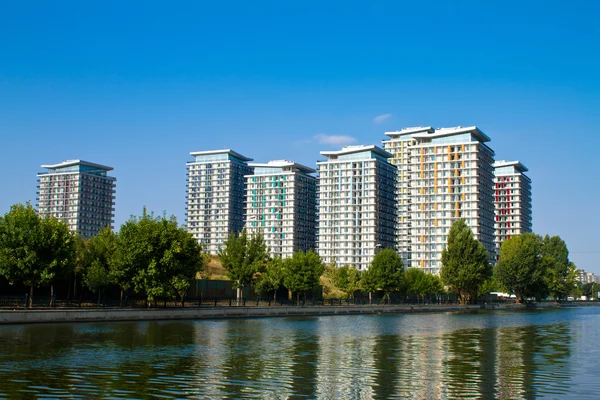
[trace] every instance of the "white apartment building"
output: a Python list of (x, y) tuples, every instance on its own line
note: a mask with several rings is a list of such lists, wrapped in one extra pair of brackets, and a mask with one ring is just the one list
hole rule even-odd
[(204, 251), (216, 255), (230, 233), (238, 233), (243, 229), (245, 221), (244, 208), (244, 176), (252, 173), (252, 168), (246, 163), (253, 160), (229, 149), (195, 152), (190, 153), (195, 159), (187, 164), (186, 226), (188, 231), (202, 244)]
[(476, 239), (485, 246), (489, 253), (491, 262), (495, 261), (494, 230), (493, 165), (494, 152), (485, 143), (491, 140), (476, 126), (433, 129), (429, 127), (408, 128), (395, 132), (385, 132), (390, 139), (383, 142), (384, 146), (392, 155), (389, 160), (400, 168), (402, 177), (397, 183), (398, 188), (397, 201), (400, 205), (398, 225), (399, 236), (405, 236), (399, 240), (399, 250), (409, 266), (422, 268), (428, 273), (438, 274), (441, 268), (441, 253), (447, 242), (449, 229), (455, 220), (463, 218), (472, 230)]
[(317, 171), (306, 166), (287, 160), (275, 160), (264, 164), (254, 163), (249, 165), (254, 169), (254, 173), (246, 176), (246, 228), (249, 234), (262, 233), (272, 257), (290, 258), (296, 250), (306, 251), (310, 249), (315, 249), (316, 233), (315, 207), (316, 197), (316, 177), (309, 175)]
[(38, 214), (42, 217), (52, 216), (64, 221), (68, 226), (70, 230), (85, 238), (89, 238), (98, 234), (100, 230), (106, 227), (113, 228), (116, 178), (106, 174), (114, 168), (81, 160), (68, 160), (58, 164), (48, 165), (41, 165), (49, 171), (38, 174), (38, 183), (37, 202)]
[(413, 128), (405, 128), (400, 131), (384, 133), (391, 139), (383, 141), (383, 148), (394, 156), (389, 158), (389, 162), (395, 165), (398, 170), (396, 188), (397, 216), (396, 231), (397, 250), (402, 257), (405, 266), (412, 266), (412, 250), (411, 239), (412, 235), (411, 212), (411, 198), (410, 193), (411, 175), (412, 167), (410, 163), (412, 147), (418, 142), (412, 136), (425, 133), (434, 133), (433, 127), (415, 127)]
[(338, 151), (324, 151), (320, 153), (328, 159), (317, 163), (319, 177), (317, 193), (318, 211), (317, 250), (325, 263), (335, 262), (338, 266), (350, 265), (360, 270), (368, 269), (369, 265), (377, 251), (383, 248), (395, 248), (396, 207), (395, 188), (397, 172), (396, 167), (387, 161), (393, 155), (378, 147), (370, 144), (370, 146), (347, 146)]
[(495, 237), (496, 255), (498, 256), (501, 245), (503, 241), (521, 233), (532, 232), (531, 179), (525, 174), (528, 170), (520, 161), (508, 161), (500, 160), (494, 164), (495, 228)]

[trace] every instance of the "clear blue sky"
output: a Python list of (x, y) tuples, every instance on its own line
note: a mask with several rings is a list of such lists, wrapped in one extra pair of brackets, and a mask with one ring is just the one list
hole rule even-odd
[(567, 242), (577, 266), (600, 274), (598, 157), (600, 117), (600, 7), (596, 1), (434, 1), (344, 2), (304, 1), (261, 2), (57, 1), (2, 2), (0, 11), (0, 214), (7, 212), (11, 204), (35, 199), (36, 175), (43, 164), (78, 158), (113, 166), (117, 182), (116, 228), (145, 205), (152, 211), (175, 214), (181, 223), (184, 217), (185, 165), (191, 151), (230, 147), (258, 161), (287, 158), (313, 166), (322, 150), (340, 147), (332, 143), (380, 144), (384, 131), (429, 124), (435, 127), (476, 125), (490, 136), (497, 159), (519, 159), (529, 167), (533, 185), (534, 232), (561, 235)]

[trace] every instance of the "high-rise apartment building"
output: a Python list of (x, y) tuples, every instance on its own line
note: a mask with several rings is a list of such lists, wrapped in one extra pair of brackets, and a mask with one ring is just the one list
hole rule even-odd
[(410, 163), (412, 151), (412, 147), (416, 145), (417, 141), (412, 137), (415, 135), (434, 132), (433, 127), (417, 127), (413, 128), (405, 128), (400, 131), (384, 133), (391, 138), (383, 141), (383, 148), (393, 155), (388, 161), (397, 166), (398, 171), (396, 187), (397, 211), (396, 237), (397, 245), (397, 249), (401, 256), (405, 266), (412, 266), (412, 261), (411, 257), (412, 251), (412, 247), (411, 243), (412, 237), (411, 210), (412, 212), (410, 190), (412, 165)]
[(498, 256), (502, 242), (512, 236), (532, 231), (531, 179), (525, 174), (528, 170), (520, 161), (509, 161), (499, 160), (494, 164), (495, 206), (495, 243)]
[(262, 233), (272, 257), (290, 258), (294, 252), (299, 250), (306, 251), (310, 249), (315, 249), (316, 233), (315, 221), (316, 181), (315, 177), (310, 175), (316, 170), (288, 160), (277, 160), (262, 164), (249, 164), (254, 170), (253, 175), (246, 175), (246, 228), (249, 234)]
[(217, 254), (230, 233), (238, 233), (243, 229), (245, 221), (244, 198), (245, 194), (244, 189), (245, 180), (244, 176), (252, 173), (252, 168), (246, 163), (253, 160), (229, 149), (195, 152), (190, 153), (195, 159), (187, 164), (186, 226), (188, 231), (202, 244), (204, 250), (212, 254)]
[(38, 189), (37, 204), (38, 212), (41, 217), (52, 216), (64, 221), (68, 226), (70, 230), (85, 238), (89, 238), (98, 234), (100, 230), (106, 227), (113, 228), (116, 178), (106, 174), (114, 168), (80, 160), (69, 160), (58, 164), (41, 166), (49, 171), (38, 174)]
[(318, 252), (326, 264), (334, 261), (338, 265), (350, 265), (360, 270), (366, 270), (378, 249), (395, 247), (396, 203), (395, 191), (397, 168), (387, 161), (393, 155), (378, 147), (372, 146), (348, 146), (338, 151), (324, 151), (320, 153), (328, 160), (317, 162), (319, 178), (317, 193), (318, 201), (318, 227), (317, 246)]
[(493, 164), (494, 152), (485, 144), (491, 140), (478, 127), (463, 127), (432, 129), (431, 127), (409, 128), (396, 132), (386, 132), (390, 139), (383, 142), (385, 147), (392, 155), (389, 160), (403, 171), (402, 178), (397, 181), (397, 201), (400, 205), (399, 213), (401, 218), (397, 222), (399, 236), (406, 235), (398, 244), (398, 248), (408, 266), (424, 268), (425, 272), (438, 274), (441, 267), (441, 252), (446, 245), (449, 229), (455, 220), (463, 218), (472, 230), (475, 236), (486, 248), (490, 255), (490, 262), (495, 259), (494, 231)]

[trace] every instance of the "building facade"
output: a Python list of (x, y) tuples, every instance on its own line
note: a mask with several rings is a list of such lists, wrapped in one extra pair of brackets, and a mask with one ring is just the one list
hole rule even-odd
[(384, 141), (384, 146), (392, 155), (389, 160), (403, 171), (403, 178), (397, 181), (397, 201), (400, 205), (399, 214), (402, 218), (397, 223), (399, 236), (405, 235), (405, 239), (400, 239), (399, 250), (408, 266), (422, 268), (425, 272), (438, 274), (441, 268), (441, 253), (447, 243), (448, 233), (453, 222), (458, 219), (464, 219), (473, 232), (476, 239), (484, 245), (489, 253), (491, 262), (495, 261), (494, 228), (493, 168), (494, 152), (485, 144), (491, 140), (476, 126), (433, 129), (429, 127), (411, 128), (396, 132), (387, 132), (388, 140)]
[(106, 174), (114, 168), (81, 160), (68, 160), (59, 164), (47, 165), (42, 165), (47, 171), (38, 174), (37, 209), (41, 217), (55, 217), (65, 222), (70, 230), (85, 238), (96, 236), (102, 229), (108, 227), (112, 229), (114, 224), (114, 214), (116, 178)]
[(217, 254), (230, 233), (238, 233), (243, 229), (245, 221), (244, 196), (245, 176), (252, 173), (252, 169), (248, 164), (251, 159), (229, 149), (220, 150), (195, 152), (190, 153), (195, 160), (187, 163), (186, 208), (186, 222), (187, 230), (202, 244), (204, 251), (213, 254)]
[(290, 257), (298, 250), (304, 251), (315, 249), (316, 241), (315, 213), (316, 189), (316, 178), (310, 174), (317, 172), (313, 169), (289, 160), (278, 160), (263, 164), (249, 164), (254, 170), (253, 174), (246, 176), (246, 228), (249, 234), (255, 234), (261, 232), (270, 251), (271, 256), (285, 258)]
[(396, 229), (396, 247), (402, 258), (405, 266), (412, 266), (412, 246), (411, 241), (412, 233), (411, 212), (412, 212), (410, 191), (411, 183), (411, 175), (412, 167), (410, 162), (413, 149), (417, 142), (413, 137), (415, 135), (434, 132), (433, 127), (416, 127), (412, 128), (406, 128), (399, 131), (384, 133), (391, 139), (382, 141), (385, 150), (393, 155), (388, 161), (398, 168), (396, 187), (397, 218)]
[(494, 172), (495, 176), (494, 180), (495, 228), (495, 241), (496, 253), (498, 257), (502, 242), (512, 236), (532, 231), (531, 179), (525, 174), (528, 170), (523, 164), (518, 161), (507, 161), (501, 160), (494, 163)]
[(398, 168), (387, 161), (393, 155), (378, 147), (372, 146), (348, 146), (338, 151), (324, 151), (320, 153), (328, 159), (317, 163), (319, 178), (317, 194), (318, 212), (317, 250), (325, 263), (335, 263), (339, 265), (350, 265), (360, 270), (366, 270), (377, 251), (383, 248), (395, 248), (397, 213), (395, 188)]

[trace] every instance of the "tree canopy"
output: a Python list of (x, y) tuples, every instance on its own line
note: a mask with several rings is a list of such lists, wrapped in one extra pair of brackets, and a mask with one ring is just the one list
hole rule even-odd
[(23, 284), (30, 287), (30, 306), (34, 287), (38, 287), (42, 284), (50, 283), (52, 291), (54, 281), (72, 267), (75, 254), (75, 237), (69, 230), (65, 223), (52, 217), (40, 218), (31, 204), (27, 203), (26, 205), (20, 204), (13, 205), (8, 213), (0, 218), (0, 273), (6, 277), (11, 284)]
[(283, 261), (280, 257), (276, 257), (268, 261), (265, 271), (261, 273), (256, 283), (256, 292), (261, 293), (273, 292), (275, 300), (276, 293), (279, 288), (283, 287), (284, 281), (284, 265)]
[(197, 273), (203, 270), (206, 260), (203, 256), (201, 247), (191, 234), (178, 227), (175, 218), (156, 217), (152, 214), (148, 214), (144, 211), (142, 217), (133, 217), (122, 226), (117, 239), (117, 249), (111, 273), (113, 279), (122, 289), (126, 289), (131, 284), (136, 292), (145, 294), (149, 302), (159, 297), (167, 297), (183, 299), (185, 294), (195, 278)]
[(449, 232), (447, 246), (442, 252), (441, 262), (442, 262), (441, 276), (443, 283), (458, 294), (460, 299), (463, 304), (476, 298), (478, 293), (479, 288), (487, 279), (491, 277), (491, 267), (489, 263), (489, 255), (483, 244), (475, 239), (473, 233), (466, 223), (464, 219), (459, 219), (453, 223)]
[(240, 289), (253, 284), (260, 273), (264, 272), (269, 260), (269, 253), (262, 234), (258, 233), (249, 237), (245, 229), (238, 235), (231, 233), (219, 252), (219, 257), (224, 268), (226, 269), (228, 277), (233, 281), (234, 288)]
[(365, 277), (363, 282), (365, 288), (372, 289), (376, 288), (384, 291), (389, 302), (390, 300), (390, 294), (401, 289), (403, 281), (403, 273), (404, 269), (401, 257), (395, 250), (387, 248), (378, 252), (374, 257), (368, 270), (364, 273)]
[(347, 265), (334, 269), (332, 275), (333, 284), (344, 293), (345, 298), (352, 298), (355, 292), (361, 289), (361, 275), (360, 271), (353, 267), (348, 265)]
[(297, 295), (298, 300), (300, 294), (311, 290), (319, 284), (321, 275), (323, 274), (325, 268), (319, 255), (311, 250), (305, 252), (301, 251), (296, 251), (291, 257), (284, 260), (284, 286)]
[(546, 280), (545, 276), (546, 270), (543, 263), (541, 254), (542, 240), (540, 236), (532, 233), (525, 233), (523, 234), (514, 236), (504, 241), (501, 246), (500, 257), (496, 270), (496, 278), (499, 285), (505, 290), (514, 294), (520, 302), (529, 297), (542, 296), (542, 293), (546, 292)]

